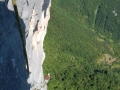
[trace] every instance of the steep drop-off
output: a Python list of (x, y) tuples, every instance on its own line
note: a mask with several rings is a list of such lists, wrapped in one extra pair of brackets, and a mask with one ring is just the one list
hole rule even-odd
[(0, 89), (3, 90), (33, 90), (35, 89), (46, 90), (48, 86), (42, 87), (44, 81), (44, 77), (42, 69), (42, 64), (44, 60), (45, 56), (45, 54), (43, 48), (43, 43), (47, 28), (48, 22), (50, 18), (50, 11), (51, 1), (49, 0), (16, 0), (17, 4), (18, 11), (19, 13), (20, 23), (22, 27), (23, 32), (26, 45), (27, 54), (28, 58), (28, 61), (30, 72), (29, 76), (26, 69), (26, 65), (24, 53), (23, 49), (22, 42), (18, 28), (18, 23), (16, 20), (15, 14), (12, 3), (12, 0), (3, 0), (1, 1), (0, 2), (0, 81)]

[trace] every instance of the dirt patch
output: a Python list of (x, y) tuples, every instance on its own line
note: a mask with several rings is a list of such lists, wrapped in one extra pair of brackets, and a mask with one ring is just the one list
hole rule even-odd
[(111, 67), (113, 68), (120, 68), (120, 65), (115, 65), (113, 66)]
[(114, 58), (110, 55), (108, 54), (104, 54), (103, 57), (98, 60), (98, 63), (104, 63), (111, 64), (116, 61), (116, 58)]

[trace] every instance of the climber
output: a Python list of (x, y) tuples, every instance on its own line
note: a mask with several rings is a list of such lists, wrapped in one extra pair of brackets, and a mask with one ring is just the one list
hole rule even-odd
[(50, 78), (50, 73), (48, 73), (48, 75), (46, 77), (44, 82), (46, 83), (44, 84), (47, 84)]

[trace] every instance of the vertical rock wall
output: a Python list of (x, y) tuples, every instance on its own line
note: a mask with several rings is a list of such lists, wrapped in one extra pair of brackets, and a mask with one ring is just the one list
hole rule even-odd
[[(0, 47), (0, 81), (0, 89), (3, 90), (32, 90), (36, 89), (41, 90), (45, 90), (47, 89), (46, 85), (43, 87), (44, 78), (42, 68), (42, 64), (45, 57), (44, 51), (43, 48), (43, 43), (47, 28), (48, 23), (50, 16), (50, 11), (51, 1), (49, 0), (16, 0), (21, 23), (26, 43), (26, 47), (29, 63), (30, 73), (29, 77), (28, 75), (25, 66), (25, 56), (24, 58), (22, 43), (21, 38), (19, 33), (17, 24), (13, 8), (11, 0), (3, 0), (1, 1), (0, 2)], [(12, 77), (16, 79), (14, 81), (12, 78)], [(9, 75), (6, 74), (11, 74)], [(7, 81), (6, 79), (7, 77)]]
[[(27, 71), (25, 65), (25, 58), (23, 52), (23, 48), (22, 43), (19, 32), (17, 23), (14, 12), (13, 11), (8, 9), (6, 4), (4, 0), (3, 0), (1, 1), (0, 2), (0, 90), (28, 90), (30, 89), (30, 85), (27, 81), (27, 80), (29, 77), (27, 73)], [(23, 22), (22, 18), (21, 21), (22, 22)]]

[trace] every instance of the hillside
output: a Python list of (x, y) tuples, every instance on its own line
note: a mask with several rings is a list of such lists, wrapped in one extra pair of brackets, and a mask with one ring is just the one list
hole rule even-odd
[(120, 64), (119, 66), (120, 60), (120, 52), (119, 37), (120, 33), (119, 28), (119, 19), (120, 21), (119, 11), (118, 11), (120, 7), (119, 5), (120, 1), (118, 0), (113, 1), (111, 0), (105, 0), (107, 1), (99, 0), (93, 0), (89, 1), (85, 0), (52, 0), (51, 15), (51, 19), (48, 26), (48, 30), (47, 34), (45, 38), (44, 47), (46, 55), (46, 58), (43, 65), (44, 70), (44, 74), (51, 73), (51, 78), (49, 83), (48, 84), (48, 90), (119, 90), (120, 88), (119, 83), (120, 85), (120, 75), (119, 77), (120, 71), (119, 73)]

